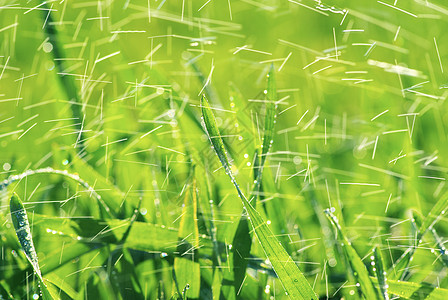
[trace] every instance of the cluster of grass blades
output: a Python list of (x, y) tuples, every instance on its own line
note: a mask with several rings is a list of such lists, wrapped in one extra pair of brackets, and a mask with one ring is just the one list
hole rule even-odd
[(448, 41), (443, 34), (448, 9), (443, 1), (346, 1), (346, 9), (316, 0), (287, 1), (108, 1), (13, 1), (0, 6), (0, 299), (143, 299), (178, 300), (201, 299), (225, 300), (318, 299), (448, 299), (448, 262), (446, 212), (448, 208), (446, 144), (446, 68)]
[[(92, 285), (100, 297), (114, 297), (112, 290), (117, 289), (122, 297), (144, 298), (148, 290), (142, 271), (135, 268), (134, 263), (165, 266), (167, 271), (156, 277), (158, 281), (151, 286), (157, 291), (158, 299), (197, 299), (202, 298), (229, 299), (254, 297), (245, 286), (255, 280), (249, 273), (262, 272), (258, 280), (278, 279), (288, 299), (319, 299), (309, 281), (274, 233), (263, 206), (256, 206), (263, 192), (263, 171), (274, 137), (274, 126), (277, 113), (277, 95), (274, 69), (272, 65), (267, 75), (266, 106), (263, 138), (259, 149), (254, 151), (253, 183), (249, 190), (250, 198), (246, 197), (238, 183), (212, 108), (206, 96), (201, 96), (200, 107), (204, 130), (222, 166), (242, 203), (243, 215), (237, 219), (231, 249), (225, 240), (220, 240), (213, 216), (216, 207), (211, 200), (209, 208), (202, 207), (201, 197), (213, 198), (208, 175), (201, 178), (196, 175), (204, 167), (196, 153), (191, 155), (191, 159), (197, 163), (192, 165), (185, 184), (179, 195), (183, 208), (175, 222), (179, 222), (178, 229), (146, 221), (140, 211), (142, 198), (130, 209), (124, 201), (127, 195), (95, 171), (72, 151), (68, 151), (68, 155), (72, 156), (70, 169), (62, 171), (50, 167), (26, 171), (20, 174), (11, 176), (0, 183), (3, 199), (10, 198), (10, 214), (20, 246), (32, 269), (22, 266), (23, 272), (31, 272), (35, 275), (37, 283), (34, 296), (44, 299), (79, 299), (92, 292)], [(377, 246), (372, 249), (370, 264), (364, 262), (347, 237), (347, 232), (333, 213), (334, 208), (324, 210), (336, 236), (335, 253), (340, 253), (338, 259), (345, 262), (351, 271), (346, 278), (355, 285), (359, 293), (349, 295), (369, 299), (391, 299), (395, 295), (405, 298), (446, 299), (448, 290), (424, 283), (418, 283), (405, 281), (412, 258), (425, 236), (430, 233), (440, 253), (439, 257), (444, 264), (448, 261), (445, 247), (434, 226), (443, 216), (447, 208), (447, 198), (442, 196), (425, 219), (414, 213), (411, 222), (415, 232), (413, 243), (387, 272), (381, 252), (387, 250)], [(92, 218), (59, 219), (36, 213), (32, 214), (33, 226), (30, 225), (24, 205), (16, 193), (10, 197), (12, 191), (20, 187), (21, 182), (41, 175), (62, 177), (83, 190), (95, 204), (92, 208)], [(74, 289), (56, 271), (90, 253), (87, 266), (73, 273), (83, 273), (98, 256), (103, 262), (99, 267), (117, 266), (115, 271), (131, 277), (126, 284), (120, 283), (120, 274), (110, 284), (100, 283), (98, 276), (105, 276), (102, 270), (89, 276), (89, 283), (79, 290)], [(55, 249), (39, 262), (33, 241), (32, 232), (46, 231), (64, 239), (61, 249)], [(0, 281), (2, 297), (16, 297), (13, 283), (16, 277), (11, 274)], [(263, 255), (257, 259), (267, 259), (264, 264), (249, 264), (255, 255)], [(260, 249), (253, 251), (252, 241), (254, 237), (259, 243)], [(208, 221), (203, 214), (208, 208), (212, 216)], [(150, 260), (138, 258), (145, 253), (150, 255)], [(172, 281), (172, 288), (165, 286)], [(204, 235), (204, 226), (209, 229)], [(55, 155), (62, 155), (58, 149)]]
[[(234, 186), (242, 202), (251, 226), (265, 253), (267, 258), (278, 276), (288, 296), (294, 299), (317, 299), (317, 296), (306, 279), (293, 260), (279, 242), (265, 220), (261, 216), (242, 192), (232, 172), (230, 163), (227, 156), (223, 141), (207, 98), (203, 95), (201, 101), (201, 105), (202, 115), (208, 136), (213, 147), (224, 169)], [(273, 69), (272, 66), (268, 76), (268, 107), (266, 115), (267, 122), (266, 123), (267, 128), (263, 141), (263, 149), (261, 161), (261, 166), (263, 165), (271, 143), (275, 114), (274, 102), (276, 93)], [(258, 174), (255, 178), (256, 189), (259, 190), (259, 182), (261, 179), (262, 167), (259, 168)], [(248, 240), (245, 236), (237, 238), (251, 241), (250, 234)], [(241, 263), (244, 271), (246, 267)], [(241, 233), (237, 231), (237, 234)]]

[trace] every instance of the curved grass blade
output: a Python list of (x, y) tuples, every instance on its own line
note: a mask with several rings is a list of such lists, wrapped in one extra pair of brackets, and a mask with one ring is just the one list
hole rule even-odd
[(82, 108), (82, 102), (77, 90), (74, 77), (66, 75), (65, 56), (62, 45), (58, 40), (56, 27), (52, 17), (51, 11), (48, 6), (47, 1), (42, 4), (44, 8), (42, 18), (44, 22), (44, 29), (48, 38), (48, 42), (52, 44), (52, 52), (59, 79), (63, 90), (68, 98), (72, 112), (72, 114), (75, 119), (75, 126), (78, 131), (77, 139), (77, 143), (81, 148), (82, 151), (84, 149), (83, 140), (84, 140), (82, 126), (83, 121)]
[(380, 249), (376, 246), (373, 250), (376, 275), (378, 281), (379, 289), (384, 300), (389, 300), (387, 280), (386, 277), (386, 272), (384, 269), (384, 265), (383, 260)]
[(61, 175), (77, 182), (88, 191), (90, 195), (92, 195), (110, 216), (112, 213), (110, 207), (106, 204), (101, 196), (97, 193), (93, 187), (92, 187), (84, 180), (77, 174), (72, 174), (65, 170), (57, 170), (50, 167), (43, 168), (34, 170), (28, 170), (20, 174), (11, 176), (7, 179), (0, 182), (0, 190), (6, 189), (10, 185), (15, 182), (19, 181), (26, 177), (34, 175), (43, 174), (56, 174)]
[(49, 299), (53, 299), (44, 281), (39, 267), (37, 255), (35, 250), (30, 227), (27, 216), (26, 211), (20, 199), (16, 193), (11, 197), (10, 204), (10, 208), (12, 221), (20, 244), (24, 252), (27, 259), (32, 266), (34, 271), (38, 278), (39, 282), (39, 286), (44, 300)]
[(75, 299), (78, 297), (78, 293), (63, 279), (59, 277), (56, 273), (47, 274), (45, 280), (53, 285), (58, 289), (65, 293), (69, 298)]
[(234, 280), (233, 284), (235, 292), (239, 292), (240, 291), (246, 276), (246, 270), (250, 254), (253, 237), (250, 230), (248, 218), (246, 216), (242, 216), (239, 221), (238, 226), (233, 239), (232, 246), (235, 250), (229, 255), (232, 255), (232, 261)]
[(199, 236), (197, 220), (197, 210), (196, 187), (196, 183), (194, 179), (192, 187), (187, 188), (185, 193), (181, 220), (180, 221), (177, 250), (180, 255), (174, 259), (174, 269), (178, 285), (178, 289), (182, 290), (188, 285), (188, 296), (194, 299), (199, 298), (200, 290), (200, 266), (198, 260), (198, 255), (197, 250), (199, 246)]
[(433, 227), (446, 213), (448, 209), (448, 192), (441, 197), (433, 207), (429, 213), (424, 219), (419, 229), (419, 232), (420, 238), (426, 233), (428, 229), (433, 228)]
[(230, 109), (235, 112), (235, 118), (239, 125), (237, 128), (237, 131), (239, 135), (243, 136), (243, 140), (250, 141), (251, 139), (254, 143), (248, 143), (248, 153), (253, 153), (255, 146), (255, 139), (252, 137), (256, 134), (251, 117), (247, 112), (247, 107), (246, 103), (243, 99), (243, 96), (234, 83), (230, 82), (229, 85)]
[[(403, 281), (388, 280), (388, 287), (389, 293), (397, 295), (402, 299), (414, 299), (437, 300), (443, 300), (448, 299), (448, 289), (440, 288), (434, 286), (426, 283), (418, 283)], [(373, 282), (377, 283), (377, 278), (371, 277)]]
[(361, 292), (363, 293), (366, 299), (377, 299), (378, 295), (370, 278), (369, 273), (366, 267), (349, 240), (348, 240), (343, 231), (336, 216), (332, 214), (328, 208), (324, 211), (335, 229), (339, 239), (343, 245), (344, 251), (350, 264), (355, 276), (358, 281)]
[(3, 297), (5, 299), (14, 299), (14, 297), (11, 293), (9, 287), (3, 279), (1, 282), (0, 280), (0, 297)]
[(202, 86), (202, 90), (210, 97), (217, 100), (220, 104), (219, 96), (215, 89), (213, 85), (209, 84), (211, 83), (211, 77), (210, 77), (213, 71), (213, 62), (212, 64), (212, 68), (210, 73), (207, 78), (206, 76), (205, 76), (196, 62), (197, 57), (194, 58), (187, 61), (187, 65), (190, 65), (194, 72), (194, 73)]
[[(276, 105), (277, 95), (274, 68), (272, 64), (270, 70), (267, 76), (268, 85), (267, 92), (265, 125), (261, 156), (259, 156), (258, 151), (255, 152), (254, 167), (254, 185), (251, 197), (249, 199), (250, 203), (256, 208), (256, 202), (261, 188), (263, 168), (270, 148), (272, 144), (274, 135), (274, 127), (276, 115)], [(252, 243), (252, 235), (249, 229), (248, 218), (242, 217), (239, 222), (238, 227), (233, 240), (233, 245), (238, 253), (238, 255), (234, 255), (233, 263), (235, 276), (234, 284), (236, 290), (239, 290), (245, 278), (247, 264), (250, 254)]]
[(419, 215), (413, 212), (411, 221), (412, 231), (412, 239), (411, 244), (405, 251), (397, 260), (393, 265), (390, 274), (389, 278), (393, 280), (403, 280), (406, 276), (408, 274), (409, 266), (412, 260), (413, 256), (418, 248), (422, 240), (422, 238), (426, 231), (424, 228), (422, 233), (423, 223)]
[(318, 298), (305, 277), (289, 255), (279, 242), (267, 224), (260, 215), (249, 202), (240, 189), (231, 171), (230, 165), (219, 130), (217, 126), (216, 121), (207, 99), (203, 96), (201, 100), (201, 105), (202, 115), (207, 133), (214, 149), (220, 161), (235, 187), (239, 196), (241, 199), (249, 217), (250, 222), (259, 241), (265, 253), (288, 295), (292, 299), (316, 299)]
[(267, 97), (266, 102), (266, 109), (265, 124), (263, 142), (262, 146), (261, 163), (261, 170), (262, 170), (268, 153), (273, 142), (274, 132), (274, 127), (276, 116), (276, 106), (277, 96), (276, 83), (273, 63), (267, 76), (268, 81), (268, 85), (266, 93)]
[[(83, 218), (69, 220), (36, 214), (34, 216), (34, 227), (40, 231), (51, 233), (58, 232), (61, 238), (69, 238), (77, 242), (72, 246), (77, 249), (76, 244), (86, 244), (95, 247), (100, 247), (104, 244), (122, 245), (125, 247), (137, 250), (152, 252), (164, 252), (167, 254), (175, 254), (176, 250), (176, 246), (179, 236), (178, 230), (154, 224), (137, 221), (133, 222), (132, 227), (129, 227), (133, 220), (103, 220)], [(211, 257), (213, 253), (213, 242), (207, 237), (199, 236), (199, 245), (202, 247), (199, 256)], [(63, 262), (65, 259), (65, 255), (68, 251), (68, 244), (64, 249), (64, 255)], [(89, 249), (84, 246), (77, 250), (81, 252)], [(47, 260), (44, 269), (50, 263)], [(48, 255), (46, 259), (52, 259)], [(185, 239), (186, 235), (181, 238)], [(126, 235), (126, 239), (122, 239)]]
[(448, 193), (445, 193), (436, 203), (428, 214), (422, 220), (418, 215), (414, 213), (412, 223), (416, 228), (415, 240), (412, 246), (406, 249), (406, 250), (393, 266), (393, 270), (390, 277), (392, 279), (403, 279), (414, 254), (416, 250), (420, 244), (424, 235), (426, 234), (428, 230), (431, 231), (436, 223), (446, 214), (448, 207)]
[(226, 173), (233, 179), (233, 175), (231, 175), (230, 163), (228, 159), (226, 150), (225, 150), (223, 142), (214, 116), (208, 101), (204, 94), (201, 99), (202, 118), (204, 122), (209, 139)]

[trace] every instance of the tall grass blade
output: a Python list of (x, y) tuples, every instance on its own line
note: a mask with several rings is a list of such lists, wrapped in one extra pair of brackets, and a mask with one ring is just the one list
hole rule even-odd
[(62, 44), (58, 39), (58, 35), (56, 27), (52, 17), (51, 11), (46, 2), (42, 2), (45, 9), (43, 11), (42, 18), (45, 25), (44, 29), (48, 38), (48, 42), (52, 45), (52, 52), (59, 79), (60, 79), (61, 85), (69, 101), (73, 117), (75, 118), (74, 122), (78, 132), (77, 138), (78, 142), (77, 143), (83, 151), (84, 147), (83, 142), (84, 138), (82, 123), (83, 119), (82, 108), (82, 102), (76, 86), (74, 77), (72, 76), (66, 75), (65, 56)]
[(0, 297), (3, 297), (5, 299), (14, 299), (13, 295), (11, 294), (9, 286), (2, 280), (1, 282), (0, 280)]
[(174, 259), (174, 270), (176, 275), (178, 287), (181, 290), (188, 286), (188, 297), (194, 299), (199, 298), (201, 277), (200, 270), (200, 265), (198, 261), (199, 234), (197, 220), (197, 208), (196, 183), (193, 178), (193, 185), (186, 189), (182, 214), (179, 230), (179, 239), (177, 249), (180, 255)]
[(201, 102), (202, 115), (210, 141), (220, 161), (235, 187), (239, 196), (240, 197), (247, 212), (251, 224), (255, 234), (258, 238), (259, 242), (288, 295), (292, 299), (317, 299), (317, 296), (304, 276), (295, 263), (286, 251), (280, 244), (275, 236), (261, 216), (252, 206), (242, 192), (231, 171), (230, 165), (219, 130), (217, 126), (216, 121), (207, 99), (203, 95)]
[(442, 197), (441, 197), (428, 214), (422, 219), (419, 214), (413, 212), (412, 217), (411, 224), (415, 232), (413, 238), (412, 245), (408, 248), (404, 252), (393, 266), (393, 270), (390, 277), (392, 279), (396, 279), (403, 280), (408, 272), (407, 272), (409, 265), (412, 260), (413, 256), (421, 243), (423, 237), (428, 231), (432, 231), (433, 227), (442, 216), (446, 213), (446, 209), (448, 209), (448, 202), (447, 193)]
[[(266, 112), (264, 134), (262, 145), (262, 151), (261, 158), (259, 157), (258, 150), (255, 153), (254, 165), (253, 169), (254, 173), (254, 185), (252, 194), (249, 200), (252, 206), (256, 207), (256, 202), (261, 188), (263, 168), (270, 148), (272, 144), (274, 135), (274, 127), (276, 115), (276, 103), (277, 95), (274, 68), (272, 64), (267, 77), (268, 86), (266, 93)], [(244, 280), (248, 261), (250, 254), (252, 243), (252, 235), (249, 229), (249, 224), (247, 218), (242, 217), (239, 222), (237, 230), (233, 240), (233, 245), (238, 253), (238, 255), (234, 255), (233, 262), (235, 277), (234, 284), (236, 290), (239, 290)]]
[(48, 42), (53, 46), (52, 51), (54, 62), (61, 85), (70, 103), (70, 107), (72, 111), (72, 114), (75, 119), (74, 121), (76, 128), (79, 132), (77, 136), (78, 140), (77, 144), (81, 147), (82, 151), (84, 148), (83, 139), (82, 122), (83, 120), (81, 99), (78, 92), (75, 82), (74, 76), (64, 75), (67, 73), (65, 63), (65, 56), (62, 44), (58, 39), (58, 34), (53, 17), (47, 3), (45, 1), (42, 6), (47, 9), (43, 9), (42, 19), (45, 25), (44, 29), (48, 38)]
[(39, 282), (39, 286), (44, 300), (49, 299), (53, 299), (42, 277), (41, 271), (39, 267), (38, 258), (35, 249), (29, 223), (27, 216), (26, 211), (20, 199), (16, 193), (11, 197), (10, 204), (11, 218), (20, 244), (24, 252), (27, 259), (32, 266), (34, 271), (38, 278)]
[(345, 235), (341, 226), (340, 225), (338, 220), (328, 208), (324, 211), (335, 229), (339, 239), (342, 244), (345, 253), (350, 264), (356, 279), (358, 279), (359, 287), (366, 299), (377, 299), (378, 295), (372, 281), (369, 276), (369, 272), (361, 259), (351, 244), (351, 243)]
[(381, 250), (377, 247), (376, 246), (373, 250), (376, 275), (378, 282), (379, 288), (382, 296), (384, 300), (389, 300), (388, 290), (387, 292), (388, 287), (387, 283), (386, 274), (387, 274), (384, 268), (383, 257), (382, 259)]
[(275, 74), (274, 69), (273, 63), (267, 76), (268, 86), (266, 92), (266, 112), (264, 130), (264, 134), (262, 147), (261, 162), (261, 171), (263, 167), (268, 153), (270, 149), (273, 142), (274, 134), (274, 127), (276, 120), (276, 108), (277, 94)]

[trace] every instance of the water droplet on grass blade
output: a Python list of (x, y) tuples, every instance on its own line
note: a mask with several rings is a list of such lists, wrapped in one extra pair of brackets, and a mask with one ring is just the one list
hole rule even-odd
[(7, 163), (4, 163), (3, 166), (3, 170), (5, 171), (9, 171), (11, 168), (11, 164)]

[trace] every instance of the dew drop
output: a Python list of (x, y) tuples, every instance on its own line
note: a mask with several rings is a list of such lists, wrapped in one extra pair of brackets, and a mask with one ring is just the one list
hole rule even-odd
[(49, 42), (45, 42), (43, 45), (43, 51), (46, 53), (48, 53), (52, 51), (53, 49), (53, 45)]
[(5, 171), (9, 171), (11, 168), (11, 164), (7, 163), (4, 163), (3, 166), (3, 170)]
[(171, 110), (168, 110), (167, 114), (169, 118), (174, 118), (175, 114), (175, 110), (173, 109), (169, 109)]
[(266, 285), (264, 293), (265, 292), (267, 294), (271, 293), (270, 292), (270, 285)]
[(156, 92), (158, 95), (162, 95), (164, 93), (164, 89), (162, 87), (158, 87), (156, 90)]

